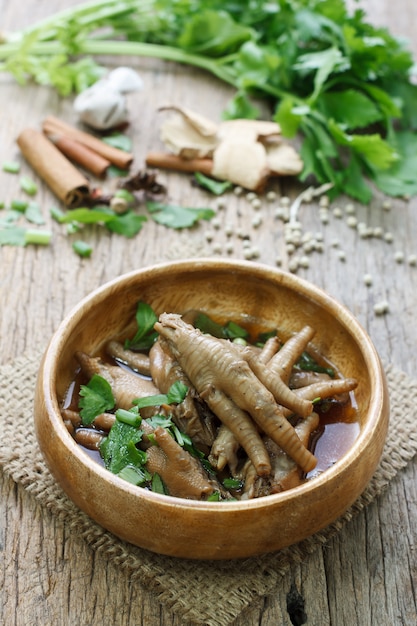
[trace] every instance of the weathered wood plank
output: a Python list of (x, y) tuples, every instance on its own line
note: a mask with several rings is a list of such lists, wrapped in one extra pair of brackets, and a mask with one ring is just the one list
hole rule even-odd
[[(244, 197), (232, 197), (225, 208), (219, 210), (219, 229), (208, 224), (185, 235), (172, 236), (167, 249), (164, 228), (150, 222), (146, 226), (146, 235), (135, 241), (121, 241), (93, 227), (87, 236), (94, 248), (92, 261), (82, 260), (71, 252), (71, 240), (46, 215), (48, 226), (54, 229), (54, 245), (45, 249), (1, 248), (0, 253), (0, 340), (3, 361), (9, 361), (19, 354), (43, 348), (64, 315), (90, 290), (125, 271), (162, 260), (203, 253), (244, 258), (243, 236), (249, 236), (262, 262), (273, 265), (279, 255), (287, 267), (282, 222), (275, 217), (275, 204), (264, 203), (261, 211), (263, 222), (255, 229), (252, 220), (257, 212)], [(417, 534), (417, 468), (414, 462), (391, 484), (388, 492), (349, 524), (332, 541), (301, 564), (293, 566), (273, 595), (259, 602), (236, 620), (236, 626), (291, 624), (287, 609), (288, 593), (300, 594), (308, 624), (340, 626), (411, 624), (415, 622), (417, 577), (415, 538)], [(158, 603), (153, 595), (134, 584), (100, 555), (94, 553), (64, 525), (36, 505), (33, 499), (9, 480), (1, 476), (0, 535), (2, 553), (0, 622), (8, 625), (45, 624), (116, 624), (120, 626), (184, 626), (184, 622)], [(311, 256), (310, 267), (298, 273), (319, 285), (348, 306), (368, 330), (382, 356), (415, 377), (417, 368), (416, 345), (417, 268), (394, 262), (394, 252), (403, 249), (406, 255), (417, 252), (417, 201), (395, 201), (390, 212), (382, 210), (382, 197), (376, 197), (370, 208), (356, 207), (358, 219), (394, 233), (394, 243), (388, 244), (380, 239), (362, 241), (345, 220), (332, 217), (327, 227), (320, 222), (318, 204), (300, 209), (304, 230), (323, 234), (325, 251)], [(198, 71), (142, 58), (131, 62), (145, 80), (145, 90), (130, 97), (136, 163), (141, 164), (147, 152), (158, 144), (159, 106), (175, 100), (218, 119), (232, 91)], [(0, 160), (20, 158), (14, 139), (25, 126), (38, 127), (45, 114), (54, 113), (70, 120), (73, 115), (70, 102), (59, 98), (46, 87), (20, 86), (2, 76), (0, 86), (2, 94)], [(410, 0), (367, 0), (362, 2), (373, 22), (389, 27), (394, 33), (407, 35), (416, 53), (417, 4)], [(78, 3), (65, 1), (12, 3), (0, 0), (3, 29), (20, 28), (56, 9)], [(161, 181), (167, 182), (170, 200), (190, 205), (216, 204), (187, 183), (180, 176), (161, 173)], [(19, 196), (16, 180), (0, 171), (0, 200), (8, 201)], [(374, 303), (387, 298), (391, 313), (384, 317), (374, 316)], [(37, 198), (47, 210), (56, 200), (43, 188)], [(362, 281), (365, 273), (373, 274), (373, 285), (367, 288)], [(297, 189), (286, 183), (281, 191), (293, 197)], [(346, 250), (346, 262), (338, 259), (339, 250)], [(226, 253), (227, 241), (233, 241), (233, 252)], [(224, 230), (230, 223), (233, 233), (229, 238)], [(347, 200), (339, 204), (345, 210)]]

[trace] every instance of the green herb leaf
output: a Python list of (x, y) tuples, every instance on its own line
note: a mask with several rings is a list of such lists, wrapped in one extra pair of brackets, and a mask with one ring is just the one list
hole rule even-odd
[(159, 474), (155, 473), (152, 475), (151, 488), (153, 492), (168, 495), (168, 492)]
[(0, 246), (8, 245), (11, 246), (24, 246), (26, 242), (25, 237), (26, 229), (21, 227), (9, 227), (4, 228), (0, 228)]
[(260, 115), (259, 108), (253, 105), (245, 91), (238, 90), (234, 97), (229, 102), (224, 110), (222, 115), (223, 119), (258, 119)]
[(184, 399), (188, 391), (188, 387), (180, 381), (176, 381), (170, 388), (167, 394), (159, 394), (138, 399), (133, 399), (133, 404), (139, 409), (152, 406), (158, 406), (164, 404), (168, 405), (181, 403)]
[(218, 323), (213, 321), (209, 316), (203, 313), (199, 313), (196, 317), (194, 321), (194, 326), (200, 330), (204, 333), (209, 334), (215, 337), (220, 338), (226, 338), (226, 334), (224, 326)]
[(352, 89), (348, 89), (344, 91), (330, 92), (323, 95), (321, 108), (324, 115), (328, 118), (332, 118), (346, 129), (351, 130), (368, 127), (371, 124), (384, 119), (384, 115), (380, 109), (371, 99), (359, 91)]
[(221, 495), (219, 491), (215, 491), (207, 497), (207, 501), (216, 502), (220, 501), (221, 499)]
[(235, 339), (240, 338), (247, 339), (249, 335), (248, 331), (236, 323), (232, 321), (228, 321), (224, 327), (225, 335), (230, 339)]
[(113, 134), (102, 137), (102, 140), (107, 144), (114, 147), (126, 152), (130, 152), (132, 148), (132, 144), (131, 139), (127, 136), (121, 133), (113, 133)]
[(221, 195), (226, 191), (233, 187), (232, 183), (225, 181), (221, 181), (215, 180), (206, 176), (202, 173), (196, 172), (194, 175), (196, 180), (200, 186), (208, 190), (212, 193), (217, 196)]
[(303, 352), (299, 360), (296, 365), (302, 370), (328, 374), (332, 379), (335, 375), (334, 369), (332, 368), (319, 365), (315, 359), (307, 352)]
[(146, 453), (136, 448), (136, 444), (140, 442), (142, 438), (142, 430), (117, 420), (112, 426), (108, 435), (100, 444), (100, 452), (106, 468), (117, 475), (126, 466), (131, 465), (140, 467), (146, 463)]
[(417, 194), (417, 179), (416, 175), (417, 161), (417, 134), (413, 134), (408, 132), (400, 131), (394, 135), (393, 141), (397, 152), (400, 158), (388, 169), (384, 171), (373, 170), (373, 179), (378, 188), (388, 195), (395, 196), (409, 196)]
[(145, 302), (139, 300), (136, 311), (135, 318), (137, 325), (137, 330), (133, 338), (125, 342), (125, 347), (136, 351), (149, 349), (158, 337), (158, 333), (154, 330), (154, 326), (158, 319), (158, 318), (150, 305)]
[(144, 470), (138, 467), (131, 465), (125, 465), (117, 474), (117, 476), (136, 486), (140, 486), (145, 484), (146, 482), (150, 480), (150, 475)]
[(234, 478), (227, 478), (223, 480), (223, 486), (227, 489), (241, 489), (243, 486), (244, 482), (238, 479)]
[(25, 218), (30, 222), (38, 225), (42, 225), (46, 222), (42, 214), (40, 205), (36, 202), (31, 201), (28, 205), (25, 211)]
[(153, 220), (158, 223), (167, 227), (175, 229), (189, 228), (196, 224), (200, 219), (209, 220), (216, 214), (214, 210), (207, 208), (187, 208), (176, 205), (166, 205), (158, 202), (148, 201), (146, 204), (147, 208), (151, 214)]
[(222, 11), (203, 10), (198, 12), (187, 21), (184, 25), (184, 29), (178, 41), (179, 46), (198, 54), (202, 54), (212, 57), (217, 57), (235, 52), (240, 46), (244, 42), (252, 37), (252, 31), (247, 27), (236, 22), (228, 12)]
[(115, 402), (110, 384), (101, 376), (95, 374), (91, 379), (87, 385), (81, 385), (80, 392), (81, 397), (79, 403), (80, 409), (80, 414), (83, 425), (87, 426), (91, 424), (97, 416), (106, 411), (114, 409)]
[(106, 224), (107, 229), (113, 232), (124, 236), (128, 238), (132, 238), (142, 229), (143, 225), (147, 220), (146, 216), (136, 214), (133, 210), (130, 210), (121, 215), (115, 215), (114, 219), (107, 221)]

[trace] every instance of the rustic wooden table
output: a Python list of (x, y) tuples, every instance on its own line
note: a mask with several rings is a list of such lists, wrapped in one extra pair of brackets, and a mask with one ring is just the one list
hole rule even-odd
[[(42, 184), (36, 198), (44, 208), (47, 225), (54, 233), (50, 247), (0, 247), (0, 339), (2, 364), (23, 353), (42, 349), (64, 315), (90, 290), (126, 271), (171, 258), (206, 253), (244, 259), (245, 248), (237, 233), (248, 234), (259, 253), (258, 261), (274, 266), (279, 255), (288, 269), (283, 240), (283, 224), (274, 217), (274, 203), (264, 203), (261, 210), (263, 221), (256, 229), (252, 222), (254, 212), (246, 198), (231, 196), (220, 215), (221, 227), (200, 226), (184, 234), (148, 222), (136, 239), (128, 240), (93, 226), (85, 236), (93, 246), (92, 258), (83, 260), (72, 251), (70, 237), (50, 218), (48, 207), (57, 202)], [(290, 625), (285, 598), (294, 584), (304, 599), (308, 624), (319, 626), (416, 624), (417, 570), (415, 547), (417, 536), (417, 463), (412, 461), (391, 484), (387, 492), (358, 516), (322, 549), (315, 552), (306, 562), (293, 566), (274, 595), (236, 620), (236, 624)], [(1, 475), (1, 551), (0, 586), (3, 596), (0, 606), (0, 622), (7, 625), (50, 624), (180, 625), (181, 620), (156, 601), (153, 595), (135, 586), (126, 585), (126, 577), (76, 538), (66, 526), (40, 509), (32, 498)], [(382, 209), (383, 198), (377, 195), (369, 207), (355, 205), (357, 218), (394, 235), (393, 244), (378, 238), (364, 240), (342, 219), (331, 217), (328, 225), (321, 224), (318, 205), (305, 205), (299, 213), (305, 230), (324, 235), (324, 251), (310, 256), (310, 267), (298, 271), (300, 275), (319, 285), (349, 307), (367, 329), (382, 357), (414, 377), (417, 369), (417, 326), (415, 319), (417, 304), (417, 269), (406, 260), (417, 251), (417, 199), (393, 201), (391, 211)], [(146, 89), (130, 97), (131, 123), (127, 133), (133, 138), (135, 162), (140, 167), (148, 150), (159, 144), (157, 107), (169, 103), (181, 103), (217, 120), (232, 91), (200, 71), (150, 59), (129, 60), (143, 78)], [(60, 98), (47, 87), (19, 86), (8, 76), (0, 76), (0, 161), (20, 158), (15, 138), (24, 127), (38, 127), (48, 113), (76, 123), (70, 99)], [(359, 4), (364, 7), (373, 23), (388, 26), (393, 34), (407, 36), (417, 58), (417, 4), (412, 0), (364, 0)], [(6, 31), (18, 29), (77, 1), (64, 0), (13, 2), (0, 0), (1, 28)], [(192, 187), (185, 176), (161, 173), (160, 180), (167, 183), (170, 200), (188, 205), (215, 204), (206, 194)], [(0, 171), (0, 200), (7, 202), (21, 196), (17, 178)], [(389, 301), (389, 313), (383, 316), (374, 315), (374, 305), (383, 300)], [(233, 225), (233, 251), (226, 248), (225, 223)], [(294, 198), (301, 188), (287, 182), (281, 192)], [(399, 264), (394, 258), (397, 251), (405, 252), (405, 261)], [(363, 274), (372, 274), (373, 284), (365, 287)], [(347, 254), (344, 262), (337, 256), (340, 249)], [(32, 175), (28, 166), (22, 165), (22, 172)], [(342, 198), (338, 204), (344, 209), (348, 201)], [(107, 59), (110, 66), (122, 61)]]

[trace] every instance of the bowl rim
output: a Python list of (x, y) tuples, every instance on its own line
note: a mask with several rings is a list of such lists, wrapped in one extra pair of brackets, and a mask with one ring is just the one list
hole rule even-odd
[[(340, 471), (348, 469), (357, 457), (369, 443), (368, 437), (377, 424), (379, 411), (384, 399), (384, 374), (381, 362), (375, 347), (367, 332), (349, 309), (319, 287), (303, 278), (286, 271), (257, 262), (239, 260), (217, 259), (202, 257), (157, 263), (124, 273), (99, 286), (84, 297), (67, 313), (54, 332), (44, 353), (39, 372), (42, 377), (42, 392), (48, 415), (61, 441), (75, 457), (77, 461), (116, 489), (120, 489), (131, 496), (141, 497), (167, 508), (180, 507), (202, 512), (255, 510), (264, 508), (266, 502), (283, 502), (319, 489), (322, 484), (336, 478)], [(332, 312), (337, 311), (340, 322), (358, 342), (367, 368), (375, 373), (373, 380), (374, 388), (368, 411), (369, 418), (349, 450), (331, 466), (313, 479), (286, 491), (261, 498), (228, 502), (211, 502), (185, 499), (141, 489), (118, 477), (92, 459), (75, 441), (63, 423), (55, 390), (58, 361), (55, 357), (61, 345), (65, 343), (71, 329), (82, 316), (81, 310), (87, 305), (98, 298), (97, 304), (106, 297), (108, 292), (137, 276), (143, 277), (163, 274), (168, 268), (189, 273), (207, 269), (209, 265), (224, 270), (243, 272), (248, 269), (260, 278), (270, 280), (279, 278), (282, 285), (292, 288), (297, 284), (297, 290), (320, 305), (324, 304)]]

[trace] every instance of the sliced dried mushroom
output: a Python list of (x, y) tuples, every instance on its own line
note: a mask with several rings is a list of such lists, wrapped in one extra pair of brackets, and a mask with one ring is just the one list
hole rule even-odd
[(229, 181), (250, 190), (260, 190), (264, 185), (269, 174), (269, 170), (267, 162), (267, 154), (264, 146), (258, 142), (245, 139), (241, 139), (233, 138), (233, 139), (221, 142), (213, 154), (213, 162), (212, 175), (216, 178)]
[(234, 120), (228, 120), (220, 123), (218, 132), (220, 141), (228, 140), (232, 137), (242, 138), (244, 136), (246, 140), (259, 141), (265, 143), (272, 140), (276, 141), (281, 139), (281, 128), (277, 123), (270, 121), (243, 119), (236, 119)]
[(173, 111), (177, 113), (192, 127), (201, 135), (206, 137), (217, 136), (218, 126), (216, 123), (202, 115), (194, 112), (186, 108), (179, 107), (174, 105), (170, 105), (158, 108), (161, 111)]
[(187, 159), (196, 158), (211, 157), (214, 149), (218, 143), (217, 130), (217, 124), (202, 116), (187, 109), (172, 106), (159, 109), (173, 111), (178, 114), (167, 118), (161, 127), (161, 139), (172, 152), (177, 155)]
[(166, 106), (159, 110), (172, 111), (176, 114), (166, 119), (161, 128), (161, 139), (172, 153), (185, 161), (196, 159), (213, 159), (210, 175), (221, 180), (226, 180), (250, 190), (261, 191), (270, 175), (297, 175), (302, 171), (303, 163), (299, 155), (293, 147), (282, 142), (281, 128), (276, 122), (264, 120), (235, 119), (222, 122), (218, 124), (188, 109), (176, 106)]
[(268, 167), (270, 171), (271, 175), (296, 175), (300, 174), (303, 168), (303, 161), (295, 149), (290, 145), (282, 143), (282, 144), (267, 145), (266, 150), (266, 158)]

